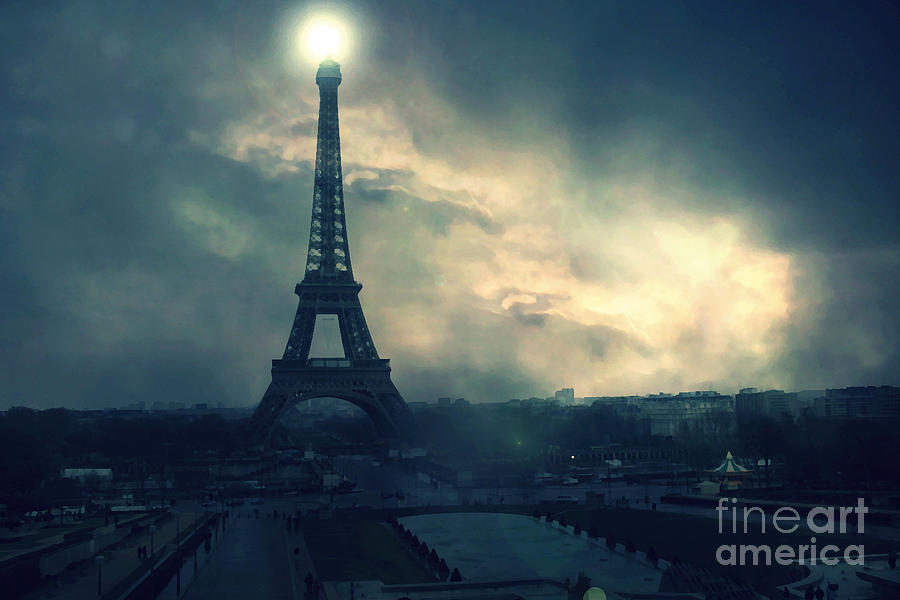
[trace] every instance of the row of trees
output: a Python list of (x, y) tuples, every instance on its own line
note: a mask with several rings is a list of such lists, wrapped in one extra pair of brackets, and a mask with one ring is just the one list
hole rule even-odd
[(227, 421), (216, 415), (193, 417), (174, 415), (149, 416), (144, 418), (79, 418), (76, 413), (63, 409), (53, 409), (40, 411), (16, 406), (0, 417), (0, 502), (15, 503), (17, 498), (39, 499), (47, 495), (74, 494), (73, 482), (58, 479), (62, 469), (74, 467), (128, 467), (133, 477), (145, 477), (175, 460), (209, 452), (228, 452), (238, 446), (244, 422)]
[(401, 541), (405, 542), (409, 550), (421, 561), (424, 566), (442, 581), (462, 582), (460, 571), (456, 567), (451, 572), (445, 559), (439, 557), (435, 549), (430, 549), (425, 541), (420, 539), (404, 526), (391, 514), (387, 520)]
[[(688, 432), (677, 441), (685, 447), (689, 461), (699, 472), (721, 461), (724, 450), (731, 449), (742, 455), (760, 460), (760, 475), (766, 483), (784, 482), (792, 486), (811, 483), (860, 489), (875, 489), (897, 484), (900, 480), (900, 463), (894, 458), (900, 454), (900, 436), (896, 435), (898, 423), (887, 420), (870, 420), (854, 419), (846, 420), (824, 419), (807, 410), (797, 420), (786, 414), (779, 419), (762, 415), (739, 418), (733, 434), (715, 437), (698, 432)], [(756, 465), (746, 465), (756, 470)]]

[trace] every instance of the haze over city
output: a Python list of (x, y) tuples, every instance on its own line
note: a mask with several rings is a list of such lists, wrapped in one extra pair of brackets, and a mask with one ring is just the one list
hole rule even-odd
[[(496, 402), (573, 387), (579, 397), (717, 388), (728, 395), (743, 387), (800, 389), (900, 383), (898, 182), (897, 7), (887, 3), (856, 8), (655, 3), (378, 3), (332, 5), (353, 41), (341, 62), (341, 134), (349, 239), (370, 329), (382, 356), (391, 357), (394, 382), (408, 401), (433, 401), (438, 395)], [(6, 3), (0, 21), (6, 43), (0, 52), (4, 95), (0, 206), (0, 330), (3, 336), (1, 406), (93, 408), (158, 400), (254, 407), (269, 380), (269, 360), (281, 355), (296, 301), (292, 286), (302, 278), (308, 236), (318, 103), (314, 63), (297, 48), (296, 24), (327, 5), (304, 7), (266, 3), (150, 4)]]

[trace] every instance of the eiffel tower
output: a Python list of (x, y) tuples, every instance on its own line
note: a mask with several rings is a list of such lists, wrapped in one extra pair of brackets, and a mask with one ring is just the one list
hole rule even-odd
[[(342, 80), (339, 63), (327, 57), (319, 66), (316, 79), (320, 94), (320, 101), (312, 213), (305, 276), (295, 289), (300, 301), (282, 358), (272, 361), (272, 379), (250, 422), (250, 442), (265, 445), (280, 417), (299, 403), (318, 397), (331, 397), (346, 400), (363, 409), (373, 421), (380, 436), (391, 438), (407, 433), (411, 422), (409, 409), (391, 380), (389, 360), (379, 357), (366, 323), (358, 296), (363, 286), (353, 278), (345, 220), (338, 116), (337, 89)], [(344, 358), (317, 358), (309, 356), (318, 314), (337, 316)]]

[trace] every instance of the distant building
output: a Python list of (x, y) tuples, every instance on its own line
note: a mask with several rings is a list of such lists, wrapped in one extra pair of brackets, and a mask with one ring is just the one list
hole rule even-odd
[(585, 397), (584, 402), (587, 406), (611, 408), (620, 416), (634, 418), (642, 422), (648, 434), (666, 437), (676, 437), (693, 430), (714, 435), (728, 433), (734, 428), (734, 398), (711, 390), (706, 391), (681, 392), (676, 395), (667, 393), (652, 394), (645, 396)]
[(804, 390), (796, 392), (797, 398), (798, 408), (801, 414), (808, 411), (817, 416), (825, 417), (825, 389), (820, 390)]
[(439, 398), (438, 399), (438, 406), (447, 407), (451, 406), (451, 398), (449, 397), (441, 397)]
[(575, 401), (574, 390), (573, 388), (564, 388), (555, 392), (554, 399), (562, 406), (570, 406), (574, 405)]
[(677, 395), (652, 395), (639, 402), (640, 409), (639, 418), (647, 424), (650, 434), (674, 438), (689, 432), (698, 432), (711, 435), (720, 435), (730, 433), (734, 426), (734, 402), (731, 396), (726, 396), (713, 391), (698, 391), (694, 392), (682, 392)]
[(788, 393), (782, 390), (774, 390), (760, 391), (756, 388), (743, 388), (735, 397), (735, 411), (739, 417), (758, 415), (767, 416), (778, 419), (786, 415), (797, 417), (800, 413), (800, 408), (797, 392)]
[(426, 449), (419, 447), (412, 448), (404, 449), (400, 451), (400, 457), (406, 459), (419, 458), (427, 456), (427, 452)]
[(113, 475), (113, 470), (109, 468), (67, 468), (62, 470), (61, 474), (62, 478), (74, 479), (81, 483), (93, 481), (100, 482), (108, 482), (112, 481)]
[(627, 407), (634, 401), (641, 397), (635, 396), (626, 396), (610, 397), (584, 397), (584, 404), (590, 406), (602, 406), (610, 408), (620, 414), (623, 414), (627, 412)]
[(865, 387), (851, 387), (839, 389), (825, 389), (825, 416), (831, 418), (900, 419), (900, 388), (889, 386), (869, 386)]

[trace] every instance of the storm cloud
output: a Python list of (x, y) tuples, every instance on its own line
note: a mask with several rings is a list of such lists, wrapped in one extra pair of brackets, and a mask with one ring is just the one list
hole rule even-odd
[[(380, 355), (391, 358), (395, 383), (409, 401), (449, 396), (485, 401), (547, 394), (573, 386), (577, 395), (630, 394), (712, 387), (728, 393), (747, 385), (793, 389), (899, 383), (900, 159), (898, 8), (887, 4), (823, 7), (655, 3), (331, 3), (356, 32), (353, 52), (343, 60), (339, 105), (350, 249), (367, 319)], [(296, 305), (292, 286), (302, 277), (309, 225), (318, 100), (314, 64), (297, 61), (290, 47), (292, 27), (317, 6), (222, 1), (206, 3), (6, 3), (0, 11), (2, 100), (0, 153), (1, 409), (12, 405), (100, 407), (143, 401), (255, 405), (268, 383), (269, 361), (281, 355)]]

